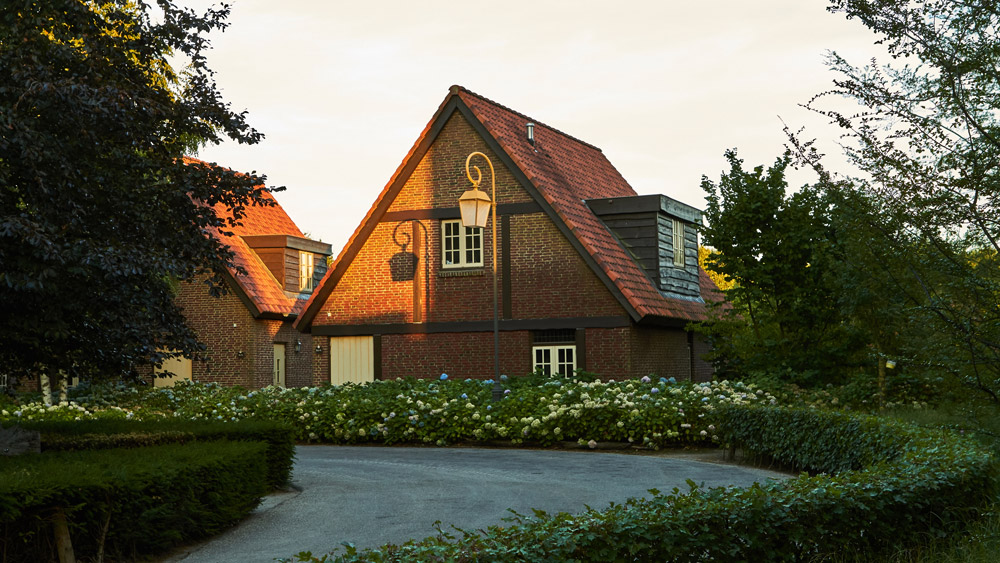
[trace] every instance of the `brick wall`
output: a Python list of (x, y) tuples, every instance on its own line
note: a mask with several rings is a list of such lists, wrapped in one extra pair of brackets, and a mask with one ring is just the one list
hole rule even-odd
[(678, 380), (688, 380), (691, 376), (691, 360), (687, 332), (677, 328), (631, 327), (632, 346), (631, 350), (633, 374), (636, 378), (648, 375), (652, 377), (673, 377)]
[[(436, 378), (446, 372), (450, 378), (490, 379), (494, 376), (493, 332), (474, 332), (470, 333), (451, 333), (388, 335), (382, 335), (382, 379), (392, 379), (399, 377)], [(526, 331), (508, 331), (500, 333), (500, 373), (510, 376), (523, 376), (531, 372), (531, 333)]]
[[(422, 322), (449, 322), (493, 319), (492, 276), (492, 222), (484, 231), (484, 267), (460, 272), (442, 268), (441, 220), (380, 222), (314, 320), (314, 325), (409, 323), (419, 317)], [(582, 257), (543, 212), (511, 216), (511, 244), (512, 314), (516, 319), (626, 315), (622, 307), (584, 261)], [(390, 212), (456, 206), (461, 193), (470, 187), (464, 173), (465, 157), (476, 150), (489, 154), (497, 174), (497, 199), (502, 203), (533, 201), (460, 114), (453, 115), (390, 206)], [(397, 254), (411, 251), (418, 249), (416, 274), (409, 279), (393, 276), (392, 263)], [(503, 263), (498, 266), (498, 285), (502, 287)], [(488, 188), (488, 171), (484, 171), (484, 187)], [(498, 252), (504, 240), (497, 238)], [(474, 159), (482, 169), (486, 164)]]
[[(377, 225), (313, 320), (313, 326), (486, 321), (493, 319), (492, 269), (492, 220), (483, 233), (483, 267), (459, 271), (442, 267), (441, 220), (389, 218)], [(544, 212), (515, 214), (510, 217), (511, 314), (514, 319), (627, 316), (624, 308)], [(388, 208), (390, 213), (456, 207), (459, 196), (471, 186), (464, 173), (465, 158), (474, 150), (486, 153), (495, 166), (499, 204), (534, 201), (463, 117), (456, 113), (450, 118)], [(383, 335), (381, 339), (382, 377), (436, 377), (445, 372), (451, 377), (489, 378), (493, 375), (492, 332)], [(691, 371), (686, 338), (684, 331), (650, 331), (626, 327), (585, 330), (587, 369), (607, 379), (642, 376), (654, 371), (685, 379)], [(531, 372), (531, 331), (501, 332), (501, 372), (513, 376)], [(316, 337), (324, 352), (314, 357), (313, 383), (329, 380), (329, 346), (325, 338)], [(489, 170), (483, 159), (472, 160), (483, 172), (482, 189), (490, 189)], [(397, 265), (411, 262), (415, 252), (417, 267), (402, 276)], [(503, 288), (504, 263), (498, 265), (498, 286)], [(498, 237), (497, 249), (503, 249), (503, 239)]]
[[(312, 385), (315, 359), (311, 335), (300, 333), (293, 328), (290, 321), (254, 319), (238, 296), (232, 290), (220, 298), (212, 298), (203, 282), (183, 284), (176, 299), (189, 324), (207, 348), (205, 360), (192, 362), (192, 378), (202, 382), (215, 382), (225, 385), (239, 385), (249, 388), (261, 388), (273, 382), (273, 343), (284, 343), (286, 347), (286, 386)], [(296, 340), (302, 341), (301, 352), (295, 353)]]
[(631, 372), (629, 350), (630, 344), (629, 340), (630, 330), (627, 326), (619, 328), (594, 328), (585, 330), (586, 356), (586, 371), (600, 375), (602, 379), (622, 379), (630, 376)]

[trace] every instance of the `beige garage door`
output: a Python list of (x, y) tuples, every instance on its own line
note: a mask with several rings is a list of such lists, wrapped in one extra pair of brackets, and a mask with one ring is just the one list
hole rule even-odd
[(338, 385), (349, 382), (361, 383), (373, 381), (375, 361), (374, 354), (374, 338), (370, 336), (352, 336), (348, 337), (330, 337), (331, 384)]
[[(158, 374), (154, 379), (154, 387), (173, 387), (177, 381), (185, 380), (190, 381), (192, 378), (192, 363), (191, 359), (179, 357), (175, 357), (163, 362), (162, 366), (154, 371)], [(169, 371), (175, 375), (169, 377), (160, 377), (159, 374)]]

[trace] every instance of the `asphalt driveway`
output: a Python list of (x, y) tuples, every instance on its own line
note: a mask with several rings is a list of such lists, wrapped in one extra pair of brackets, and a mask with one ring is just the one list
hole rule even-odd
[(360, 548), (434, 535), (433, 522), (474, 530), (501, 523), (510, 508), (530, 516), (532, 507), (552, 512), (579, 512), (588, 507), (599, 508), (634, 497), (649, 497), (648, 489), (654, 488), (667, 492), (676, 487), (687, 490), (687, 478), (709, 486), (741, 486), (787, 475), (722, 462), (720, 451), (697, 454), (638, 455), (585, 451), (517, 450), (508, 449), (298, 446), (292, 491), (270, 495), (255, 513), (227, 533), (173, 554), (164, 561), (189, 563), (266, 562), (307, 550), (319, 556), (349, 541)]

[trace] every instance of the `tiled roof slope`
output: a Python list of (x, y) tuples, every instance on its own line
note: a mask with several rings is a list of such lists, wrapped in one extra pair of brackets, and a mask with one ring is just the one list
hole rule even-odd
[[(584, 200), (609, 197), (633, 196), (637, 194), (599, 149), (463, 88), (454, 86), (451, 92), (456, 93), (533, 184), (602, 270), (624, 296), (639, 318), (658, 317), (696, 321), (706, 319), (706, 308), (703, 303), (666, 297), (660, 293), (638, 264), (586, 204)], [(528, 121), (534, 123), (535, 146), (526, 141), (525, 126)], [(700, 272), (700, 283), (704, 297), (706, 286), (715, 286), (704, 272)]]
[[(303, 234), (270, 193), (263, 192), (263, 199), (275, 202), (269, 206), (256, 205), (245, 208), (245, 213), (238, 226), (226, 228), (232, 235), (228, 236), (217, 232), (213, 234), (224, 244), (228, 245), (234, 254), (233, 263), (246, 271), (246, 275), (237, 274), (235, 270), (230, 271), (240, 288), (258, 310), (259, 314), (284, 315), (297, 314), (304, 304), (304, 300), (287, 297), (279, 283), (259, 257), (243, 240), (242, 236), (282, 234), (303, 237)], [(232, 215), (225, 205), (219, 204), (214, 207), (217, 214), (220, 218), (228, 219)], [(205, 165), (209, 164), (192, 159), (185, 159), (186, 162), (195, 162)]]

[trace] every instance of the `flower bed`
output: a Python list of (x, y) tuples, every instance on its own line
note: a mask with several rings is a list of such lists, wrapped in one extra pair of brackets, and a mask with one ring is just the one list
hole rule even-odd
[(183, 384), (171, 389), (124, 389), (113, 392), (96, 390), (67, 404), (48, 407), (35, 403), (0, 412), (0, 420), (82, 420), (94, 418), (139, 419), (171, 418), (234, 421), (251, 418), (281, 421), (293, 426), (298, 440), (342, 444), (371, 443), (428, 443), (442, 446), (459, 442), (508, 441), (512, 444), (533, 443), (543, 445), (569, 441), (585, 445), (601, 442), (621, 442), (654, 447), (715, 444), (719, 439), (713, 413), (725, 405), (775, 403), (775, 398), (754, 386), (724, 381), (696, 384), (646, 378), (619, 382), (583, 382), (555, 379), (533, 386), (504, 381), (505, 395), (500, 402), (491, 401), (492, 382), (475, 380), (444, 380), (399, 379), (360, 385), (295, 389), (267, 388), (253, 392), (210, 384)]

